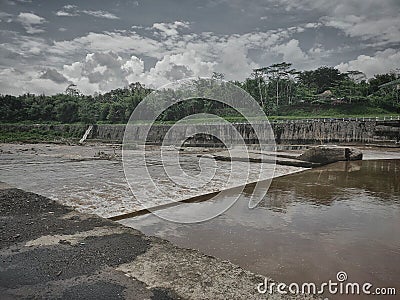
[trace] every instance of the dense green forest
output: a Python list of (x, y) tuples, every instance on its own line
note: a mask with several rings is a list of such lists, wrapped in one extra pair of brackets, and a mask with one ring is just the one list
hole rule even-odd
[[(306, 71), (300, 71), (293, 69), (290, 63), (283, 62), (259, 69), (255, 69), (251, 75), (242, 82), (238, 81), (231, 82), (242, 88), (251, 94), (259, 103), (269, 116), (282, 116), (305, 117), (328, 116), (400, 114), (400, 103), (399, 96), (400, 76), (394, 72), (385, 74), (378, 74), (367, 80), (363, 73), (356, 71), (343, 73), (332, 67), (324, 66), (314, 70)], [(152, 91), (140, 83), (133, 83), (126, 87), (116, 89), (104, 94), (84, 95), (79, 92), (76, 85), (72, 84), (67, 87), (64, 93), (50, 96), (42, 95), (26, 94), (18, 96), (0, 95), (0, 123), (26, 122), (43, 123), (57, 122), (62, 123), (125, 123), (139, 102)], [(235, 112), (217, 103), (211, 103), (200, 99), (186, 102), (179, 106), (174, 106), (162, 115), (161, 121), (175, 120), (194, 112), (217, 113), (224, 116), (235, 116)], [(219, 79), (224, 79), (224, 74), (214, 73), (212, 78)]]

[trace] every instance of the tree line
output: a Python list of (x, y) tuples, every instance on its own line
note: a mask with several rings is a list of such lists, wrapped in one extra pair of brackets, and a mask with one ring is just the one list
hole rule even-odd
[[(284, 62), (253, 70), (252, 74), (244, 80), (231, 82), (245, 90), (255, 98), (268, 115), (278, 115), (302, 108), (353, 106), (372, 107), (381, 108), (387, 111), (400, 113), (399, 91), (400, 87), (400, 77), (398, 73), (394, 72), (379, 74), (368, 80), (363, 73), (358, 71), (342, 72), (332, 67), (323, 66), (313, 70), (299, 71), (293, 68), (291, 63)], [(123, 88), (119, 88), (103, 94), (84, 95), (79, 92), (76, 85), (72, 84), (67, 87), (64, 93), (48, 96), (27, 93), (19, 96), (5, 95), (0, 95), (0, 122), (4, 123), (23, 122), (49, 122), (72, 123), (78, 122), (92, 124), (101, 122), (108, 123), (126, 123), (131, 114), (141, 100), (153, 91), (138, 82)], [(176, 120), (196, 112), (217, 113), (224, 116), (236, 115), (233, 110), (220, 104), (202, 99), (194, 99), (179, 105), (175, 105), (163, 113), (161, 117), (161, 121)], [(224, 74), (214, 72), (212, 78), (219, 80), (224, 79)]]
[(392, 111), (398, 111), (400, 107), (399, 102), (400, 75), (395, 72), (383, 74), (378, 74), (368, 80), (362, 72), (358, 71), (351, 71), (343, 73), (333, 67), (323, 66), (314, 70), (304, 71), (299, 71), (293, 68), (291, 63), (283, 62), (266, 67), (253, 70), (253, 74), (243, 82), (236, 83), (250, 93), (263, 106), (267, 113), (272, 114), (278, 114), (282, 108), (316, 105), (333, 106), (351, 104), (357, 105), (358, 104), (375, 107), (380, 107)]

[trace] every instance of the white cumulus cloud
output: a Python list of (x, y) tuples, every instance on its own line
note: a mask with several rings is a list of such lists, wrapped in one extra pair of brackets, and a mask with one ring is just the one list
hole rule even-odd
[(158, 30), (163, 37), (166, 37), (175, 36), (179, 34), (179, 30), (183, 28), (189, 28), (189, 22), (176, 21), (172, 23), (154, 23), (152, 27), (153, 28)]
[(40, 25), (46, 22), (44, 18), (37, 15), (33, 13), (25, 13), (21, 12), (17, 17), (17, 21), (23, 26), (28, 34), (31, 34), (43, 32), (44, 30), (40, 28), (39, 24)]
[(373, 75), (381, 73), (385, 73), (400, 67), (400, 51), (395, 49), (390, 48), (383, 51), (376, 52), (374, 56), (363, 55), (359, 55), (356, 59), (348, 62), (342, 63), (336, 66), (341, 72), (345, 72), (349, 71), (356, 70), (363, 72), (367, 77), (373, 77)]
[(82, 14), (84, 14), (99, 18), (112, 19), (119, 19), (119, 17), (107, 11), (101, 10), (81, 10), (75, 5), (64, 5), (62, 9), (57, 11), (56, 14), (57, 16), (68, 17), (78, 16)]
[(292, 62), (301, 63), (305, 61), (308, 57), (306, 53), (303, 52), (299, 45), (299, 41), (295, 39), (292, 39), (286, 43), (275, 46), (273, 49), (274, 50), (283, 56), (283, 60), (287, 62)]

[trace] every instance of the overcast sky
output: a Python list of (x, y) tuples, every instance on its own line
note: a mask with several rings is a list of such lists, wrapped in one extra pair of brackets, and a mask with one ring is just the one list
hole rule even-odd
[(224, 73), (226, 79), (241, 80), (250, 75), (252, 69), (283, 61), (291, 62), (297, 69), (309, 69), (324, 65), (335, 66), (342, 71), (360, 70), (370, 77), (377, 73), (388, 72), (400, 67), (400, 0), (394, 0), (189, 0), (140, 0), (134, 1), (78, 0), (0, 0), (0, 94), (21, 94), (26, 92), (52, 94), (64, 91), (69, 83), (75, 83), (80, 91), (86, 94), (125, 86), (129, 83), (139, 81), (151, 87), (158, 87), (173, 80), (194, 76), (210, 76), (213, 71)]

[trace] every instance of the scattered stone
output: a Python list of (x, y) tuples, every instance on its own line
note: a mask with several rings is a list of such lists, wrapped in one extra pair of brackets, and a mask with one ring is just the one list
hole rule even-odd
[(66, 240), (61, 240), (60, 239), (59, 244), (70, 245), (71, 245), (71, 242)]
[(352, 147), (339, 146), (331, 145), (322, 145), (320, 146), (312, 147), (299, 156), (298, 155), (298, 159), (305, 161), (322, 164), (322, 165), (331, 163), (339, 161), (347, 161), (362, 160), (363, 154), (359, 149)]
[(115, 150), (114, 149), (114, 153), (107, 153), (102, 151), (98, 151), (94, 156), (95, 158), (103, 160), (119, 160), (121, 159), (121, 155), (120, 154), (115, 152)]

